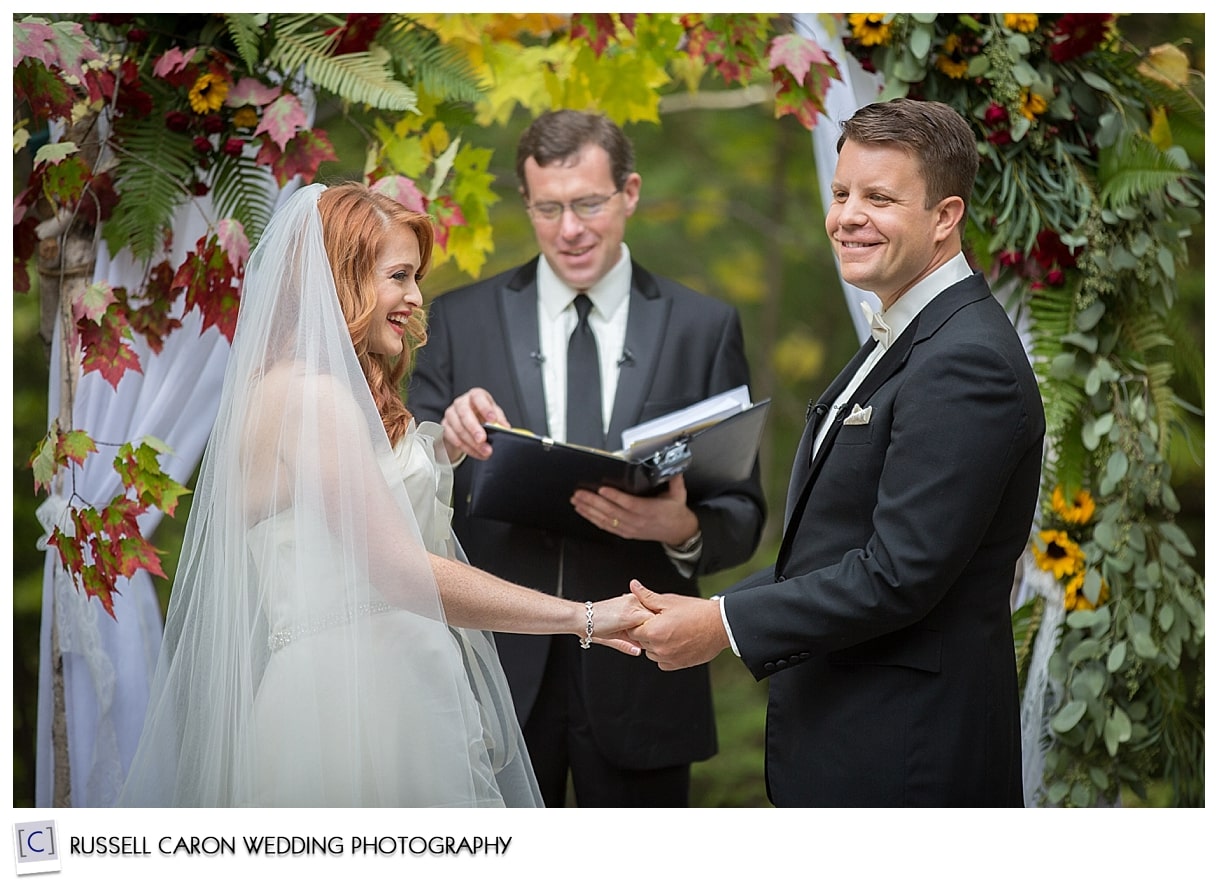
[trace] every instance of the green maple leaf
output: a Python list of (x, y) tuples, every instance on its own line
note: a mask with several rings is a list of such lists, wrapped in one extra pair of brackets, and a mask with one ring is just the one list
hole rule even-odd
[(173, 517), (178, 500), (192, 491), (162, 471), (158, 458), (158, 454), (169, 450), (157, 439), (146, 438), (136, 447), (130, 441), (121, 446), (114, 462), (114, 467), (128, 489), (134, 490), (142, 506), (154, 506)]
[(96, 445), (86, 432), (79, 430), (72, 430), (66, 433), (60, 432), (57, 420), (46, 435), (40, 440), (29, 459), (28, 464), (33, 470), (36, 491), (49, 488), (55, 473), (70, 461), (82, 464), (87, 455), (96, 451)]

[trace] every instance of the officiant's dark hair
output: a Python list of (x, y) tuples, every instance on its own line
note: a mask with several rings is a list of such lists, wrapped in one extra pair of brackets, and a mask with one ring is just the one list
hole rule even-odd
[(948, 104), (903, 98), (865, 105), (842, 125), (842, 133), (836, 145), (839, 153), (847, 140), (862, 144), (889, 144), (904, 150), (918, 159), (925, 179), (927, 208), (932, 208), (944, 198), (955, 195), (963, 199), (967, 211), (979, 164), (979, 157), (975, 136), (967, 121)]
[(628, 178), (634, 171), (634, 153), (632, 144), (618, 126), (603, 115), (565, 109), (545, 112), (532, 122), (522, 134), (518, 144), (516, 160), (516, 173), (521, 191), (527, 198), (528, 190), (524, 170), (525, 162), (531, 157), (541, 167), (564, 163), (574, 157), (586, 146), (590, 144), (601, 147), (609, 155), (612, 177), (616, 187), (622, 190)]

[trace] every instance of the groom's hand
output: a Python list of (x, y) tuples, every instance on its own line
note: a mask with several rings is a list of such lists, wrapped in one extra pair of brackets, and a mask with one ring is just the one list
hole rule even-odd
[(631, 580), (631, 591), (642, 605), (654, 612), (655, 616), (629, 632), (629, 638), (643, 648), (647, 657), (655, 661), (662, 670), (677, 670), (708, 662), (730, 645), (722, 620), (718, 602), (711, 600), (674, 594), (658, 594), (649, 590), (637, 580)]

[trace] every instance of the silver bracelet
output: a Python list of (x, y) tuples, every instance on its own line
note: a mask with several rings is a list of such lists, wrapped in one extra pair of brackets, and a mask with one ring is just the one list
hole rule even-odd
[(593, 601), (586, 601), (585, 605), (586, 619), (586, 636), (580, 638), (580, 648), (585, 649), (590, 649), (593, 633)]

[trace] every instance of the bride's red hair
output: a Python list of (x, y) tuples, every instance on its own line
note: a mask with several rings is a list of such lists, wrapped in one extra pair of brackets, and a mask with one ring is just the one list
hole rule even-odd
[(401, 381), (411, 365), (415, 351), (426, 342), (426, 323), (422, 311), (414, 311), (406, 328), (406, 346), (402, 355), (394, 358), (369, 353), (367, 340), (370, 321), (377, 303), (373, 280), (377, 256), (388, 233), (403, 228), (409, 229), (417, 238), (421, 259), (420, 274), (429, 267), (434, 241), (434, 230), (429, 216), (408, 209), (389, 197), (354, 182), (330, 186), (318, 198), (325, 246), (333, 274), (340, 304), (359, 360), (391, 443), (396, 444), (406, 432), (411, 416), (402, 399)]

